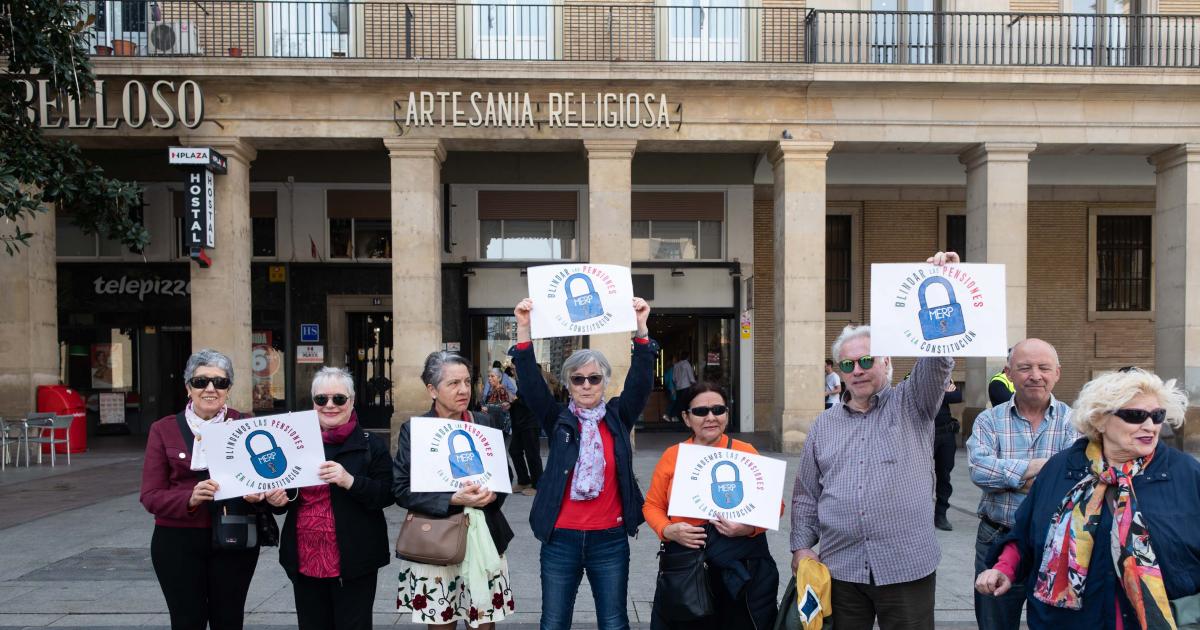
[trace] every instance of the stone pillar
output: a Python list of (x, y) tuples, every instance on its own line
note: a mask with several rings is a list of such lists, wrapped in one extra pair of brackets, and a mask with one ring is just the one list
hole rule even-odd
[[(1027, 270), (1028, 242), (1028, 172), (1029, 154), (1037, 147), (1033, 143), (987, 142), (976, 146), (960, 155), (960, 162), (965, 165), (967, 184), (967, 227), (965, 261), (973, 263), (996, 263), (1005, 265), (1007, 343), (1009, 347), (1027, 336), (1028, 275)], [(988, 406), (987, 387), (990, 377), (1004, 367), (1007, 357), (968, 358), (965, 399), (968, 418)]]
[[(21, 230), (34, 235), (11, 255), (0, 249), (0, 295), (5, 296), (0, 302), (0, 416), (18, 417), (36, 409), (36, 386), (59, 383), (58, 320), (56, 274), (56, 227), (54, 211), (48, 209), (31, 219), (25, 218), (17, 222)], [(11, 223), (4, 232), (13, 233)]]
[[(1189, 400), (1188, 415), (1189, 425), (1200, 419), (1200, 144), (1188, 144), (1174, 147), (1152, 156), (1149, 161), (1156, 166), (1156, 212), (1154, 217), (1155, 303), (1155, 370), (1164, 379), (1173, 378), (1187, 391)], [(1200, 445), (1200, 435), (1193, 426), (1185, 425), (1185, 445), (1192, 449)]]
[[(631, 216), (631, 161), (637, 145), (636, 140), (584, 140), (588, 162), (588, 259), (591, 263), (630, 266), (632, 253)], [(601, 351), (611, 363), (613, 372), (606, 395), (611, 396), (620, 394), (631, 360), (630, 333), (615, 334), (592, 335), (589, 340), (589, 348)]]
[(227, 174), (214, 176), (216, 224), (215, 229), (215, 248), (209, 252), (213, 264), (207, 270), (191, 262), (191, 340), (193, 352), (203, 348), (214, 349), (230, 357), (234, 370), (234, 382), (228, 401), (230, 407), (245, 412), (252, 412), (252, 407), (251, 274), (252, 241), (250, 211), (250, 164), (256, 157), (256, 149), (244, 139), (224, 137), (181, 137), (184, 146), (210, 147), (224, 155), (228, 161)]
[(775, 340), (775, 415), (779, 418), (781, 447), (786, 452), (799, 452), (816, 416), (823, 411), (825, 340), (825, 259), (826, 161), (832, 142), (817, 140), (783, 140), (769, 154), (774, 171), (774, 280), (776, 329)]
[(428, 411), (432, 399), (420, 379), (426, 355), (442, 348), (442, 250), (441, 165), (447, 154), (439, 139), (385, 138), (384, 142), (390, 157), (392, 255), (393, 362), (392, 369), (394, 411), (391, 423), (393, 441), (398, 436), (399, 428), (410, 418)]

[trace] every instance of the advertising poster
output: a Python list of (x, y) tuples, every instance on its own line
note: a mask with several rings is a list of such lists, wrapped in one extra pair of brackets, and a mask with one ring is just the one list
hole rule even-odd
[(113, 385), (112, 344), (91, 344), (90, 357), (91, 385), (93, 389), (111, 389)]
[(255, 331), (252, 335), (252, 359), (253, 381), (252, 392), (254, 409), (273, 409), (276, 401), (285, 399), (284, 353), (272, 346), (272, 333), (268, 331)]
[(200, 434), (200, 444), (205, 450), (210, 476), (220, 485), (214, 499), (219, 500), (277, 489), (289, 489), (320, 485), (319, 468), (325, 459), (317, 412), (310, 411), (255, 417), (214, 424), (206, 423)]
[(899, 356), (1004, 357), (1007, 353), (1005, 269), (1001, 264), (952, 264), (940, 266), (922, 264), (873, 264), (871, 276), (871, 354), (878, 356)]
[(668, 516), (710, 519), (723, 518), (729, 521), (774, 530), (779, 529), (780, 509), (786, 471), (786, 462), (779, 460), (725, 448), (715, 448), (691, 444), (680, 444), (668, 506)]
[(410, 420), (412, 473), (410, 483), (412, 492), (455, 492), (469, 481), (497, 492), (512, 493), (512, 488), (508, 472), (507, 455), (502, 432), (497, 429), (461, 421), (439, 418), (415, 417)]
[(527, 272), (529, 295), (534, 305), (531, 315), (531, 335), (533, 339), (626, 332), (636, 330), (636, 317), (632, 307), (633, 290), (630, 268), (614, 265), (582, 264), (531, 266)]

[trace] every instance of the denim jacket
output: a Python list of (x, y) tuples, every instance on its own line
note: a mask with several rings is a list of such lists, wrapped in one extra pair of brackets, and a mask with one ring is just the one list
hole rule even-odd
[[(543, 378), (532, 347), (522, 349), (515, 346), (509, 350), (517, 371), (521, 395), (549, 439), (549, 453), (544, 473), (539, 482), (530, 515), (530, 524), (535, 537), (542, 542), (549, 541), (562, 506), (564, 494), (579, 454), (579, 421), (564, 404), (556, 402)], [(648, 343), (633, 343), (632, 360), (621, 394), (607, 401), (605, 420), (614, 440), (615, 465), (623, 515), (622, 519), (627, 535), (633, 536), (644, 519), (642, 515), (643, 496), (633, 472), (630, 432), (646, 405), (653, 385), (653, 367), (660, 346), (651, 339)]]

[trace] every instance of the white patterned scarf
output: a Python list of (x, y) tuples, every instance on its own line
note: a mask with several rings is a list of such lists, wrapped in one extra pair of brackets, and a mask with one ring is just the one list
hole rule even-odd
[(201, 438), (200, 432), (205, 423), (213, 422), (218, 423), (226, 421), (228, 406), (224, 405), (213, 418), (206, 420), (199, 417), (193, 410), (193, 404), (190, 399), (184, 411), (186, 421), (194, 436), (190, 469), (194, 471), (208, 470), (206, 454)]
[(595, 499), (603, 491), (605, 466), (604, 448), (598, 425), (605, 417), (606, 407), (603, 398), (594, 408), (586, 409), (577, 407), (573, 399), (569, 404), (569, 411), (579, 419), (581, 427), (579, 453), (574, 472), (570, 494), (570, 500), (582, 501)]

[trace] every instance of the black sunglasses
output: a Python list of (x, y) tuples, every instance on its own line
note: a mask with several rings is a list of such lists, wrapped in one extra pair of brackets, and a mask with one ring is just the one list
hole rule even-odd
[(728, 406), (717, 404), (719, 405), (693, 407), (688, 410), (691, 415), (697, 417), (706, 417), (711, 413), (715, 416), (724, 415), (728, 410)]
[[(875, 358), (870, 355), (866, 355), (857, 359), (857, 363), (862, 369), (867, 370), (871, 369), (874, 363)], [(854, 371), (855, 360), (849, 359), (845, 359), (838, 362), (840, 370), (844, 373), (850, 373)]]
[(585, 381), (594, 386), (602, 383), (604, 377), (600, 374), (593, 374), (585, 376), (576, 374), (571, 376), (570, 379), (571, 383), (576, 386), (582, 386)]
[(205, 390), (211, 383), (216, 390), (226, 390), (230, 388), (232, 383), (230, 378), (224, 377), (205, 377), (201, 376), (192, 378), (187, 382), (193, 389)]
[(1165, 421), (1166, 415), (1166, 410), (1160, 408), (1152, 411), (1148, 411), (1140, 409), (1119, 409), (1109, 412), (1113, 415), (1116, 416), (1125, 422), (1134, 425), (1139, 425), (1145, 422), (1146, 418), (1150, 418), (1155, 425), (1160, 425)]
[(314, 403), (318, 406), (325, 406), (331, 399), (336, 406), (341, 406), (346, 404), (350, 400), (349, 396), (342, 394), (327, 395), (323, 394), (313, 396)]

